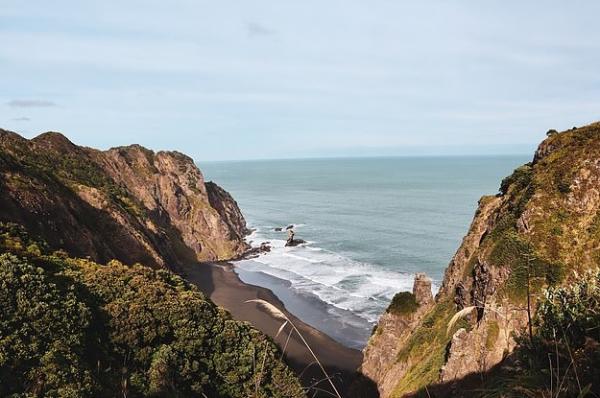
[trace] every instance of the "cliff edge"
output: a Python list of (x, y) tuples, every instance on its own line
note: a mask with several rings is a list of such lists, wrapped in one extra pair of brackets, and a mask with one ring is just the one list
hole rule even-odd
[(203, 175), (190, 157), (177, 152), (154, 152), (138, 145), (114, 148), (102, 151), (75, 145), (60, 133), (48, 132), (28, 140), (12, 132), (0, 129), (0, 221), (19, 223), (31, 233), (44, 239), (53, 249), (65, 249), (71, 256), (88, 257), (103, 264), (115, 258), (130, 265), (137, 262), (156, 267), (176, 267), (184, 262), (226, 260), (238, 257), (249, 248), (243, 238), (247, 233), (246, 223), (234, 200), (224, 190), (213, 183), (205, 183)]

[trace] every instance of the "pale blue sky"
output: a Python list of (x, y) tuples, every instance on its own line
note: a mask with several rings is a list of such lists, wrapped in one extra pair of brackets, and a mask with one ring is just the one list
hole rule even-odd
[(224, 159), (277, 158), (316, 156), (530, 153), (549, 128), (564, 129), (600, 119), (600, 1), (412, 1), (295, 1), (103, 0), (2, 0), (0, 7), (0, 125), (30, 137), (47, 130), (59, 130), (79, 144), (103, 148), (137, 142), (153, 149), (179, 149), (200, 161)]

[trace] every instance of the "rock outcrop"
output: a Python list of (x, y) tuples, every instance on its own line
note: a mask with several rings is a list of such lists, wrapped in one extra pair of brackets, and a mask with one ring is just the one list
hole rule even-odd
[(361, 369), (363, 374), (377, 384), (380, 394), (386, 396), (394, 389), (396, 380), (404, 374), (407, 368), (407, 363), (396, 360), (402, 346), (400, 342), (417, 326), (425, 313), (430, 309), (433, 304), (432, 288), (431, 281), (425, 274), (419, 273), (415, 277), (412, 294), (418, 307), (411, 311), (395, 312), (390, 308), (381, 317), (375, 330), (369, 341), (364, 353), (363, 365)]
[(235, 200), (229, 193), (212, 181), (210, 181), (205, 183), (206, 190), (208, 195), (210, 205), (217, 211), (228, 226), (230, 237), (234, 240), (243, 240), (245, 236), (252, 232), (247, 227), (246, 222)]
[(551, 135), (539, 147), (532, 162), (521, 167), (503, 181), (498, 195), (482, 197), (468, 233), (445, 271), (443, 282), (433, 302), (408, 316), (386, 313), (381, 317), (375, 333), (368, 343), (361, 371), (377, 383), (381, 397), (400, 397), (436, 384), (445, 386), (435, 396), (460, 396), (461, 392), (451, 387), (467, 376), (483, 374), (504, 361), (518, 347), (518, 337), (527, 332), (527, 296), (531, 299), (534, 313), (543, 288), (552, 285), (568, 284), (573, 271), (582, 272), (596, 266), (600, 253), (600, 136), (600, 122), (588, 126)]
[(137, 262), (158, 267), (176, 268), (178, 264), (191, 261), (225, 260), (239, 257), (249, 248), (243, 238), (249, 231), (236, 203), (228, 193), (213, 183), (205, 183), (203, 176), (190, 157), (177, 152), (154, 152), (138, 145), (114, 148), (102, 151), (75, 145), (60, 133), (48, 132), (30, 140), (8, 131), (0, 130), (0, 220), (19, 223), (48, 242), (55, 249), (64, 249), (74, 256), (87, 257), (99, 262), (117, 259), (129, 264)]
[(413, 287), (413, 295), (415, 296), (415, 300), (420, 306), (424, 307), (429, 305), (433, 303), (432, 286), (432, 282), (430, 278), (424, 273), (417, 273), (414, 280)]
[(269, 242), (261, 242), (259, 246), (256, 246), (251, 248), (245, 252), (243, 258), (248, 259), (256, 258), (260, 256), (262, 254), (270, 252), (272, 250), (271, 243)]

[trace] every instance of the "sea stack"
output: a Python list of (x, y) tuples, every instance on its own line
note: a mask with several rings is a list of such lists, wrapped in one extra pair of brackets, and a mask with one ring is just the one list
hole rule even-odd
[(432, 282), (430, 278), (424, 273), (416, 273), (413, 286), (413, 294), (417, 303), (421, 306), (429, 304), (433, 302), (432, 288)]

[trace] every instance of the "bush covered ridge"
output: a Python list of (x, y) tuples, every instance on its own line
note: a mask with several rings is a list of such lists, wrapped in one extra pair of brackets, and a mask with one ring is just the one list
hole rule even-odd
[(235, 321), (224, 311), (205, 298), (195, 287), (168, 271), (151, 269), (141, 265), (127, 266), (115, 261), (103, 266), (87, 260), (69, 258), (62, 253), (44, 255), (39, 252), (17, 244), (31, 239), (8, 232), (20, 229), (3, 225), (0, 231), (0, 272), (0, 396), (61, 397), (107, 397), (116, 396), (139, 397), (302, 397), (304, 393), (297, 379), (281, 360), (281, 352), (270, 339), (246, 323)]

